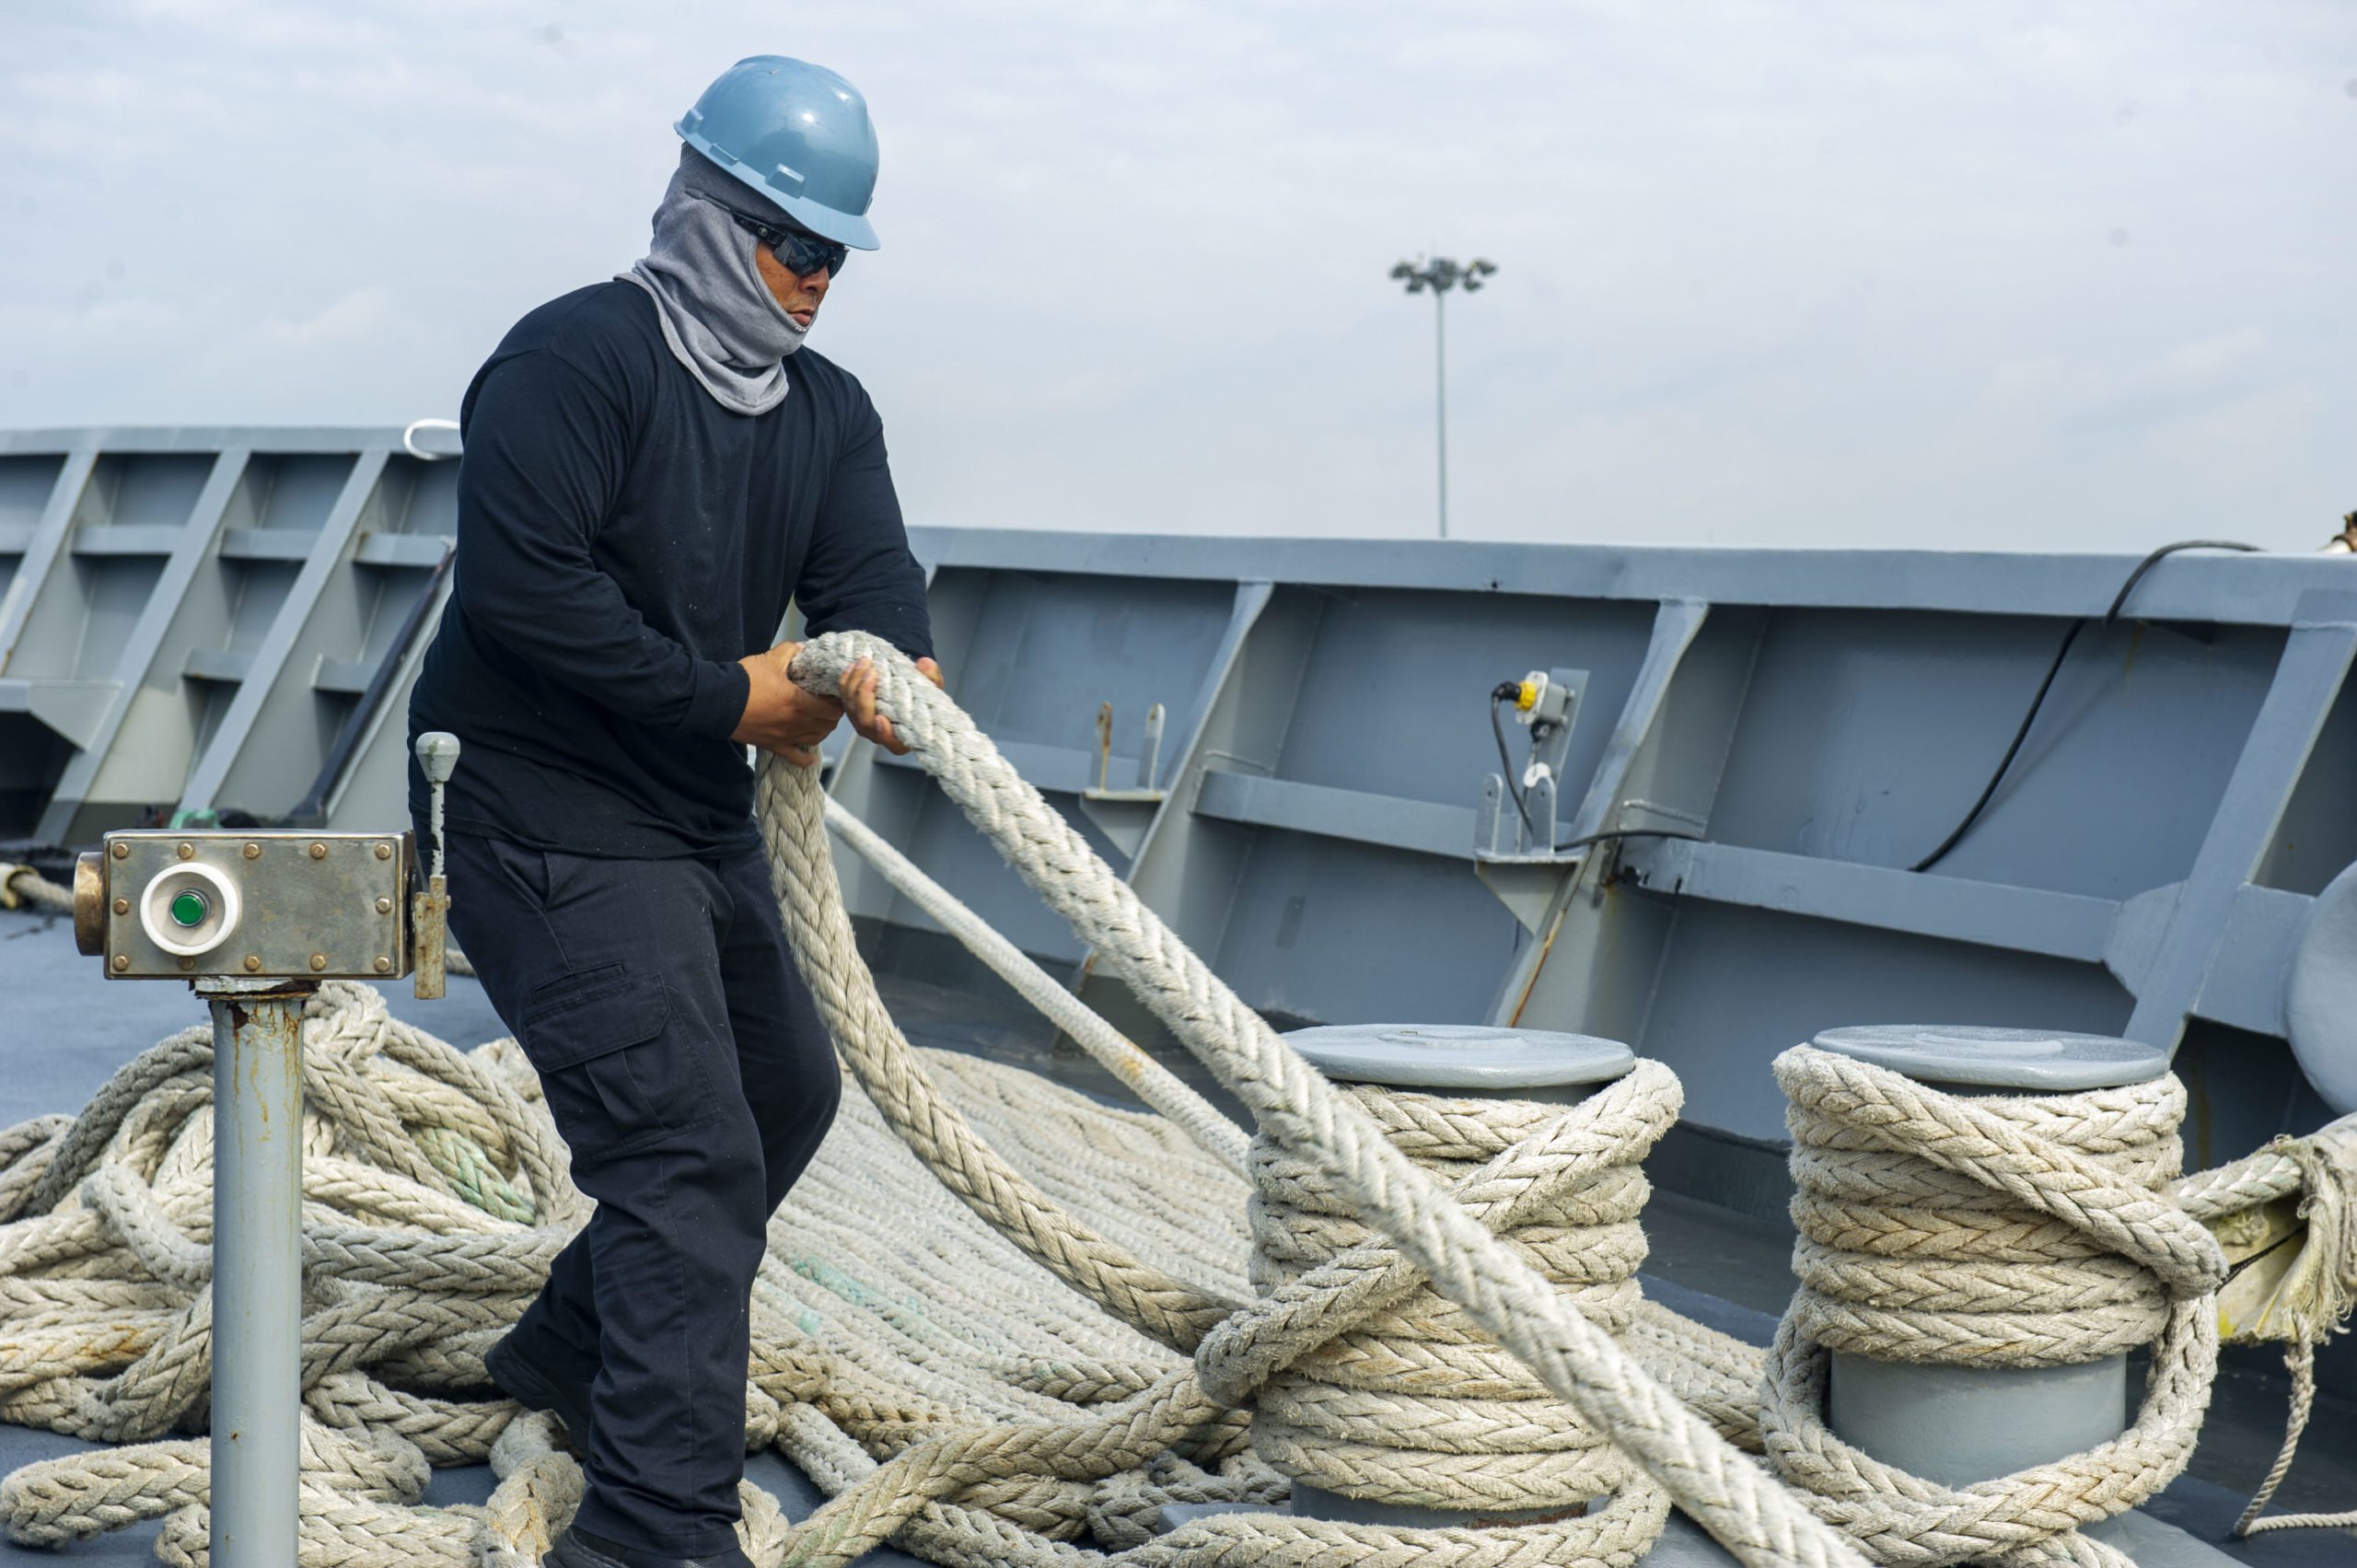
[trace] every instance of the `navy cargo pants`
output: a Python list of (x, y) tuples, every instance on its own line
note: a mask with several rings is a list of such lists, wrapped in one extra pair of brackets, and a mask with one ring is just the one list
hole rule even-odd
[(743, 1462), (749, 1290), (764, 1249), (767, 1221), (818, 1149), (837, 1109), (841, 1085), (830, 1042), (788, 950), (763, 859), (752, 850), (717, 859), (612, 860), (552, 854), (452, 832), (447, 840), (452, 928), (495, 1008), (538, 1070), (577, 1185), (598, 1203), (588, 1226), (555, 1259), (548, 1283), (514, 1330), (516, 1351), (556, 1376), (590, 1384), (593, 1433), (580, 1435), (588, 1490), (575, 1520), (584, 1531), (657, 1556), (703, 1556), (733, 1549)]

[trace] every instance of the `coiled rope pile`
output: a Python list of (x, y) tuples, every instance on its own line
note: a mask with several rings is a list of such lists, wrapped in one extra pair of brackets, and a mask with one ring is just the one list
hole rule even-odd
[[(480, 1357), (529, 1300), (555, 1251), (586, 1215), (528, 1066), (510, 1041), (462, 1053), (389, 1016), (373, 989), (331, 982), (306, 1009), (304, 1562), (313, 1565), (535, 1560), (579, 1497), (579, 1470), (547, 1421), (489, 1396)], [(177, 1564), (203, 1561), (205, 1453), (202, 1432), (207, 1383), (212, 1038), (201, 1028), (171, 1037), (125, 1067), (80, 1116), (27, 1123), (0, 1139), (0, 1300), (10, 1330), (0, 1369), (0, 1417), (126, 1446), (25, 1467), (0, 1487), (11, 1539), (45, 1546), (162, 1516), (159, 1555)], [(1042, 1303), (1042, 1281), (1007, 1243), (954, 1202), (861, 1097), (850, 1096), (827, 1155), (777, 1218), (756, 1290), (748, 1443), (779, 1446), (815, 1474), (846, 1482), (875, 1469), (861, 1443), (892, 1450), (941, 1430), (1059, 1419), (1148, 1387), (1185, 1363), (1102, 1316)], [(929, 1065), (985, 1133), (1057, 1203), (1112, 1225), (1132, 1212), (1160, 1215), (1132, 1239), (1168, 1268), (1243, 1290), (1242, 1182), (1157, 1118), (1109, 1109), (1016, 1070), (946, 1056)], [(1078, 1535), (1095, 1501), (1088, 1489), (1004, 1485), (927, 1523), (970, 1541)], [(504, 1477), (487, 1509), (418, 1507), (431, 1466), (486, 1461)], [(748, 1536), (765, 1563), (782, 1556), (784, 1525), (772, 1498), (748, 1488)], [(1257, 1469), (1232, 1484), (1170, 1472), (1175, 1495), (1248, 1496), (1271, 1480)], [(1023, 1561), (977, 1548), (963, 1562)]]
[[(472, 1527), (403, 1506), (423, 1495), (429, 1465), (480, 1460), (508, 1421), (513, 1408), (443, 1397), (482, 1382), (481, 1353), (531, 1297), (564, 1230), (584, 1217), (552, 1124), (527, 1109), (518, 1081), (529, 1075), (511, 1042), (463, 1054), (389, 1018), (375, 991), (338, 983), (306, 1007), (303, 1336), (305, 1539), (326, 1561), (473, 1539)], [(203, 1443), (154, 1440), (174, 1430), (202, 1432), (209, 1370), (212, 1035), (203, 1027), (170, 1037), (120, 1071), (77, 1118), (45, 1117), (0, 1138), (0, 1295), (12, 1330), (0, 1384), (0, 1417), (101, 1442), (141, 1445), (21, 1469), (0, 1490), (13, 1539), (47, 1545), (164, 1516), (159, 1555), (179, 1563), (203, 1557)], [(543, 1208), (552, 1224), (528, 1227), (524, 1218)]]
[[(760, 1564), (845, 1562), (886, 1539), (946, 1564), (1078, 1564), (1110, 1548), (1135, 1568), (1220, 1563), (1630, 1562), (1674, 1499), (1747, 1563), (1862, 1564), (1844, 1504), (1787, 1491), (1739, 1450), (1759, 1447), (1759, 1354), (1635, 1298), (1609, 1240), (1643, 1198), (1633, 1162), (1676, 1109), (1666, 1070), (1633, 1074), (1627, 1094), (1480, 1131), (1455, 1111), (1340, 1092), (1315, 1074), (1159, 923), (947, 700), (882, 644), (844, 634), (806, 647), (795, 678), (823, 691), (862, 654), (877, 660), (882, 709), (970, 819), (1255, 1114), (1262, 1260), (1248, 1281), (1233, 1144), (1206, 1152), (1162, 1120), (1112, 1110), (1017, 1071), (911, 1050), (877, 998), (840, 902), (816, 780), (780, 764), (763, 771), (759, 813), (797, 955), (857, 1085), (823, 1154), (775, 1221), (755, 1295), (747, 1438), (784, 1450), (835, 1499), (790, 1530), (767, 1495), (748, 1488), (745, 1541)], [(482, 1400), (480, 1354), (522, 1302), (518, 1274), (486, 1265), (472, 1314), (402, 1334), (374, 1328), (380, 1297), (458, 1289), (427, 1276), (347, 1274), (322, 1250), (311, 1262), (305, 1388), (321, 1433), (307, 1448), (306, 1564), (532, 1560), (566, 1519), (580, 1481), (550, 1422)], [(408, 1182), (390, 1209), (356, 1178), (345, 1209), (307, 1209), (307, 1235), (349, 1222), (421, 1257), (481, 1233), (530, 1281), (580, 1217), (528, 1073), (511, 1044), (462, 1055), (387, 1020), (372, 992), (335, 987), (315, 1004), (306, 1043), (339, 1032), (380, 1042), (353, 1058), (359, 1081), (401, 1102), (378, 1076), (471, 1072), (510, 1121), (433, 1106), (372, 1117), (366, 1094), (310, 1098), (315, 1153)], [(16, 1362), (25, 1410), (42, 1420), (110, 1389), (147, 1350), (99, 1346), (89, 1325), (116, 1307), (62, 1292), (41, 1250), (6, 1240), (21, 1226), (72, 1221), (107, 1164), (153, 1191), (165, 1221), (64, 1267), (142, 1310), (200, 1311), (201, 1249), (210, 1087), (187, 1075), (154, 1135), (36, 1124), (0, 1146), (12, 1225), (0, 1234), (12, 1329), (61, 1332)], [(1595, 1518), (1480, 1530), (1402, 1531), (1244, 1513), (1150, 1534), (1161, 1501), (1274, 1502), (1286, 1488), (1253, 1442), (1320, 1484), (1373, 1489), (1453, 1472), (1482, 1508), (1601, 1485), (1613, 1498)], [(163, 1554), (178, 1562), (202, 1555), (201, 1446), (182, 1443), (164, 1500), (130, 1503), (109, 1478), (147, 1450), (122, 1450), (21, 1470), (0, 1493), (14, 1530), (83, 1534), (169, 1509)], [(424, 1465), (488, 1457), (502, 1481), (486, 1509), (420, 1509)], [(107, 1434), (117, 1440), (202, 1426), (201, 1368)], [(1454, 1409), (1403, 1376), (1421, 1358), (1493, 1381)], [(101, 1150), (88, 1175), (41, 1185), (67, 1141)], [(324, 1418), (313, 1366), (366, 1377)], [(1196, 1132), (1216, 1131), (1174, 1080), (1153, 1086)], [(1092, 1048), (1134, 1068), (1133, 1049), (1106, 1029)], [(1406, 1388), (1408, 1400), (1379, 1413), (1364, 1398)], [(421, 1206), (412, 1187), (473, 1212)]]

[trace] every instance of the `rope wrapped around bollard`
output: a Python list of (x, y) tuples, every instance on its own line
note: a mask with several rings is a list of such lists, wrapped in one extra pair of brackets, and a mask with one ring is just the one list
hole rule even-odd
[[(1330, 1173), (1264, 1135), (1253, 1146), (1254, 1282), (1262, 1300), (1221, 1325), (1198, 1351), (1198, 1369), (1221, 1402), (1252, 1406), (1252, 1444), (1262, 1458), (1293, 1479), (1346, 1497), (1457, 1513), (1569, 1516), (1530, 1522), (1493, 1519), (1477, 1530), (1358, 1527), (1434, 1564), (1493, 1561), (1506, 1545), (1547, 1562), (1608, 1562), (1644, 1551), (1661, 1532), (1667, 1495), (1603, 1434), (1437, 1293), (1381, 1234), (1368, 1230)], [(1634, 1276), (1646, 1250), (1639, 1219), (1648, 1191), (1639, 1162), (1675, 1121), (1682, 1098), (1675, 1076), (1658, 1063), (1645, 1062), (1579, 1105), (1468, 1098), (1360, 1086), (1342, 1091), (1469, 1210), (1541, 1270), (1592, 1323), (1618, 1337), (1632, 1325), (1642, 1299)], [(1261, 1522), (1271, 1534), (1303, 1530), (1303, 1519)]]
[[(1814, 1506), (1886, 1564), (2133, 1567), (2124, 1553), (2075, 1533), (2083, 1526), (2127, 1511), (2177, 1477), (2190, 1457), (2215, 1372), (2217, 1331), (2212, 1302), (2226, 1270), (2217, 1241), (2174, 1196), (2185, 1091), (2173, 1076), (2127, 1087), (2044, 1097), (1964, 1098), (1927, 1087), (1887, 1068), (1805, 1046), (1779, 1056), (1774, 1071), (1791, 1101), (1799, 1285), (1770, 1354), (1759, 1423), (1776, 1472), (1814, 1498)], [(2038, 1367), (2091, 1361), (2154, 1340), (2152, 1381), (2135, 1423), (2117, 1439), (2047, 1465), (1970, 1486), (1948, 1488), (1909, 1475), (1838, 1439), (1823, 1421), (1829, 1352), (1837, 1347), (1884, 1360)]]
[[(813, 690), (831, 693), (855, 659), (869, 657), (878, 670), (878, 705), (937, 783), (1015, 867), (1248, 1109), (1270, 1137), (1318, 1166), (1366, 1222), (1380, 1227), (1453, 1303), (1617, 1442), (1723, 1545), (1754, 1568), (1864, 1563), (1859, 1551), (1811, 1516), (1554, 1291), (1543, 1274), (1495, 1237), (1390, 1143), (1372, 1119), (1331, 1087), (1180, 942), (997, 751), (963, 712), (889, 645), (862, 633), (837, 633), (814, 640), (795, 658), (794, 679)], [(792, 866), (824, 857), (818, 782), (779, 761), (764, 760), (762, 824), (783, 894), (791, 891)], [(832, 1502), (802, 1529), (827, 1545), (824, 1561), (889, 1533), (889, 1518), (928, 1500), (922, 1486), (891, 1493), (898, 1476)]]

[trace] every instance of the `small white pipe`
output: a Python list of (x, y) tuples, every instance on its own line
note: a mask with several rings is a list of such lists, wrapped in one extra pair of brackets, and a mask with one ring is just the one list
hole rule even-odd
[(888, 881), (1147, 1103), (1190, 1135), (1196, 1142), (1240, 1174), (1246, 1167), (1249, 1142), (1244, 1130), (1106, 1021), (848, 809), (829, 796), (824, 804), (826, 824)]
[(412, 456), (425, 461), (442, 460), (454, 454), (430, 451), (420, 447), (413, 439), (420, 430), (446, 430), (456, 432), (461, 428), (457, 421), (435, 417), (427, 417), (412, 421), (403, 430), (401, 439), (402, 447)]

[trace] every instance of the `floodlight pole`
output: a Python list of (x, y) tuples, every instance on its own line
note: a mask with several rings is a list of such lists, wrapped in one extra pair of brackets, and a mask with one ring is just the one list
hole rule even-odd
[(1410, 295), (1430, 289), (1435, 304), (1435, 386), (1437, 512), (1439, 538), (1447, 539), (1447, 447), (1446, 409), (1445, 296), (1449, 288), (1461, 287), (1469, 293), (1480, 290), (1485, 279), (1496, 272), (1495, 264), (1481, 258), (1461, 264), (1450, 258), (1435, 257), (1411, 262), (1402, 260), (1391, 270), (1389, 276), (1403, 283)]
[(1445, 289), (1435, 285), (1434, 292), (1435, 309), (1436, 467), (1438, 536), (1443, 539), (1448, 538), (1447, 515), (1447, 447), (1446, 414), (1445, 303)]

